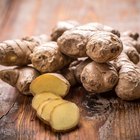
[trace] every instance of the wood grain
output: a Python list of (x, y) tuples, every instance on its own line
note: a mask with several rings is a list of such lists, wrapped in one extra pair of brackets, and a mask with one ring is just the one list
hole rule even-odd
[[(140, 101), (128, 102), (123, 101), (116, 97), (115, 93), (112, 90), (112, 92), (94, 96), (90, 96), (84, 89), (80, 87), (76, 87), (72, 89), (66, 99), (75, 102), (80, 107), (81, 117), (79, 126), (74, 130), (68, 133), (55, 133), (51, 132), (50, 128), (41, 122), (36, 116), (34, 111), (31, 107), (31, 103), (32, 97), (27, 97), (19, 94), (17, 90), (1, 81), (0, 82), (0, 140), (17, 140), (15, 139), (22, 140), (113, 140), (140, 140)], [(61, 20), (72, 19), (77, 20), (82, 23), (93, 22), (91, 21), (101, 22), (108, 25), (112, 26), (123, 31), (128, 30), (132, 30), (140, 32), (140, 1), (138, 0), (70, 0), (22, 0), (1, 0), (0, 3), (0, 29), (1, 33), (0, 36), (0, 40), (3, 40), (15, 38), (19, 38), (23, 36), (30, 35), (42, 34), (44, 33), (49, 35), (53, 26), (54, 26), (57, 21)], [(0, 70), (7, 67), (0, 66)]]

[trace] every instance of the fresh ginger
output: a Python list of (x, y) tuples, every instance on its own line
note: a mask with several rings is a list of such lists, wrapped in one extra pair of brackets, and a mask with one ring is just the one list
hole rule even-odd
[[(72, 21), (63, 21), (57, 23), (51, 34), (51, 40), (46, 35), (40, 36), (27, 37), (20, 39), (4, 41), (0, 43), (0, 64), (6, 66), (27, 66), (23, 67), (3, 70), (0, 71), (0, 77), (2, 80), (15, 87), (22, 93), (28, 95), (32, 93), (33, 97), (32, 106), (36, 112), (37, 116), (45, 123), (51, 126), (54, 131), (63, 132), (71, 129), (78, 125), (79, 121), (79, 109), (76, 104), (61, 98), (64, 97), (68, 94), (70, 87), (80, 83), (90, 94), (106, 92), (115, 88), (117, 96), (124, 100), (134, 100), (140, 98), (140, 68), (136, 65), (139, 61), (140, 47), (139, 34), (130, 31), (122, 33), (121, 38), (119, 31), (107, 26), (97, 23), (91, 23), (80, 26), (78, 22)], [(32, 67), (27, 67), (28, 63), (34, 66)], [(108, 61), (112, 61), (112, 64)], [(46, 73), (41, 75), (40, 73)], [(56, 72), (58, 73), (51, 73)]]
[(106, 92), (112, 89), (113, 89), (113, 87), (117, 84), (118, 80), (118, 74), (116, 70), (110, 63), (106, 63), (100, 64), (93, 61), (93, 62), (90, 63), (85, 66), (81, 74), (81, 81), (84, 88), (88, 91), (94, 93), (92, 94), (97, 93), (99, 93)]
[(119, 66), (120, 67), (119, 74), (119, 78), (118, 83), (115, 89), (117, 96), (124, 100), (132, 100), (139, 99), (140, 97), (140, 68), (130, 61), (128, 57), (125, 53), (122, 52), (117, 59), (116, 62)]
[(46, 72), (54, 72), (61, 69), (65, 66), (69, 64), (72, 60), (72, 59), (66, 56), (59, 51), (59, 48), (56, 42), (47, 42), (46, 44), (42, 44), (42, 45), (34, 49), (33, 53), (31, 55), (31, 60), (34, 67), (39, 71), (43, 73)]
[(53, 130), (56, 131), (66, 131), (70, 130), (75, 127), (76, 127), (79, 122), (80, 115), (79, 114), (79, 109), (76, 104), (75, 104), (71, 102), (66, 102), (68, 103), (65, 103), (58, 105), (55, 107), (54, 108), (51, 113), (50, 116), (50, 124)]
[(124, 32), (121, 37), (121, 39), (123, 43), (123, 52), (127, 54), (128, 58), (135, 64), (137, 64), (139, 62), (140, 58), (139, 59), (139, 54), (136, 48), (138, 45), (138, 44), (136, 40), (137, 38), (138, 40), (138, 34), (136, 33), (137, 34), (133, 34), (129, 32)]
[[(42, 104), (37, 104), (38, 108), (36, 110), (35, 108), (36, 114), (37, 115), (39, 119), (41, 119), (44, 123), (49, 125), (49, 122), (44, 120), (41, 115), (44, 107), (46, 106), (44, 105), (46, 105), (53, 100), (57, 100), (55, 99), (49, 99), (51, 100), (46, 100), (41, 103)], [(46, 97), (47, 97), (47, 96), (46, 95)], [(32, 104), (32, 106), (33, 106), (33, 105)]]
[[(76, 27), (70, 30), (66, 31), (58, 38), (57, 42), (61, 52), (71, 57), (75, 57), (75, 58), (88, 56), (93, 60), (99, 63), (102, 63), (113, 60), (114, 59), (120, 54), (123, 48), (122, 45), (122, 43), (118, 36), (112, 33), (114, 31), (111, 27), (112, 30), (109, 30), (108, 28), (104, 28), (104, 25), (100, 26), (102, 25), (98, 24), (91, 23), (85, 25)], [(114, 33), (118, 33), (117, 31)]]
[(46, 73), (48, 74), (43, 74), (39, 76), (35, 79), (32, 82), (30, 86), (30, 90), (33, 95), (35, 95), (39, 94), (43, 92), (51, 92), (57, 95), (57, 96), (61, 96), (62, 97), (66, 96), (69, 91), (70, 87), (70, 83), (60, 74), (54, 73)]
[(30, 56), (30, 55), (33, 51), (35, 47), (39, 46), (39, 45), (44, 43), (48, 41), (48, 37), (45, 35), (40, 35), (42, 36), (38, 36), (26, 37), (21, 39), (9, 40), (4, 41), (0, 43), (0, 63), (1, 65), (10, 66), (22, 66), (27, 65), (31, 63)]
[(71, 86), (74, 86), (80, 83), (81, 83), (80, 76), (84, 67), (89, 63), (92, 61), (93, 60), (91, 60), (87, 58), (86, 59), (80, 60), (76, 60), (71, 63), (68, 68), (63, 69), (61, 72), (61, 73), (69, 82)]
[(70, 20), (66, 21), (59, 21), (53, 29), (51, 35), (51, 40), (53, 41), (57, 41), (58, 38), (67, 30), (69, 30), (79, 25), (80, 24), (76, 21)]
[(8, 69), (2, 70), (0, 72), (0, 79), (12, 86), (16, 87), (22, 94), (29, 95), (31, 94), (29, 88), (30, 85), (33, 80), (38, 76), (39, 76), (39, 72), (33, 68), (28, 66), (29, 67), (23, 67), (23, 68), (21, 67), (12, 69)]
[(51, 100), (54, 99), (60, 99), (60, 97), (54, 94), (49, 92), (45, 92), (45, 93), (38, 94), (33, 98), (32, 102), (32, 106), (36, 111), (40, 105), (45, 101)]
[(95, 62), (88, 58), (82, 61), (78, 61), (77, 63), (70, 65), (70, 67), (66, 69), (64, 69), (64, 73), (62, 70), (62, 74), (71, 84), (73, 86), (79, 83), (83, 85), (87, 91), (96, 93), (100, 93), (112, 90), (115, 85), (117, 84), (118, 78), (118, 73), (114, 66), (113, 65), (109, 63), (105, 63), (101, 64)]
[[(48, 102), (48, 103), (43, 106), (42, 107), (42, 111), (40, 117), (47, 122), (47, 125), (50, 121), (50, 116), (51, 112), (54, 108), (56, 106), (60, 104), (66, 103), (66, 101), (62, 99), (54, 100), (52, 98), (52, 100)], [(40, 110), (40, 107), (39, 108)], [(38, 111), (37, 112), (38, 114)]]
[(63, 99), (57, 96), (53, 93), (49, 93), (45, 92), (34, 96), (32, 103), (32, 107), (36, 110), (37, 114), (38, 117), (45, 123), (51, 126), (54, 131), (59, 131), (57, 132), (65, 131), (69, 131), (67, 130), (74, 128), (77, 124), (78, 126), (79, 120), (79, 108), (73, 103)]
[(86, 52), (89, 57), (96, 62), (100, 63), (104, 63), (115, 59), (121, 52), (123, 48), (123, 46), (121, 40), (115, 35), (109, 32), (98, 32), (93, 35), (92, 36), (89, 40), (86, 46)]

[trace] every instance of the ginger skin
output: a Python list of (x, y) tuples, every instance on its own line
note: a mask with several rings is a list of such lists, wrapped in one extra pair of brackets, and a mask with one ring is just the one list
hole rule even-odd
[(96, 93), (100, 93), (112, 90), (115, 85), (117, 84), (118, 78), (118, 73), (114, 66), (113, 65), (109, 63), (105, 63), (101, 64), (95, 62), (88, 58), (87, 59), (80, 61), (79, 60), (77, 61), (72, 62), (72, 63), (69, 68), (63, 70), (61, 74), (70, 82), (71, 86), (74, 86), (78, 84), (82, 84), (88, 92)]
[[(97, 24), (91, 23), (85, 25), (76, 27), (70, 30), (64, 32), (62, 36), (57, 40), (58, 46), (60, 47), (60, 51), (66, 55), (70, 56), (75, 58), (88, 56), (93, 60), (99, 63), (102, 63), (113, 60), (115, 58), (121, 53), (123, 46), (122, 48), (122, 43), (118, 36), (112, 33), (112, 30), (115, 31), (111, 28), (113, 30), (105, 29), (103, 24), (102, 27), (99, 23), (99, 25)], [(115, 34), (117, 32), (116, 30)]]
[(138, 47), (138, 42), (137, 41), (138, 37), (139, 37), (137, 33), (133, 34), (135, 33), (127, 32), (123, 32), (125, 33), (122, 33), (121, 39), (123, 43), (123, 52), (127, 54), (128, 58), (135, 64), (137, 64), (139, 62), (140, 58), (139, 57), (139, 53), (136, 48), (137, 45)]
[(20, 68), (9, 69), (1, 70), (0, 73), (0, 79), (12, 86), (17, 88), (21, 93), (27, 95), (31, 95), (29, 88), (30, 85), (33, 80), (38, 76), (39, 76), (39, 72), (33, 68), (31, 67), (22, 67), (24, 68), (20, 67), (22, 68), (18, 67)]
[(43, 35), (39, 36), (25, 37), (21, 39), (9, 40), (7, 40), (0, 43), (0, 63), (1, 65), (10, 66), (22, 66), (27, 65), (31, 63), (30, 58), (30, 54), (33, 52), (34, 48), (45, 42), (47, 42), (49, 40), (47, 36), (46, 35)]
[(100, 64), (93, 61), (93, 62), (90, 63), (85, 66), (81, 74), (81, 80), (82, 84), (87, 91), (92, 92), (92, 94), (96, 93), (100, 93), (109, 91), (117, 84), (118, 78), (118, 74), (116, 70), (110, 63), (106, 63)]
[(59, 21), (53, 29), (51, 35), (51, 40), (53, 41), (57, 41), (58, 38), (67, 30), (69, 30), (79, 25), (80, 24), (76, 21), (70, 20), (66, 21)]
[(69, 58), (70, 57), (66, 56), (59, 51), (59, 48), (56, 42), (49, 41), (51, 42), (48, 42), (34, 49), (33, 53), (31, 55), (31, 61), (33, 65), (36, 69), (42, 73), (47, 72), (53, 72), (57, 71), (61, 69), (65, 66), (69, 64), (73, 59)]
[(130, 61), (128, 57), (125, 53), (122, 52), (119, 56), (116, 61), (120, 67), (119, 74), (119, 78), (118, 83), (115, 89), (117, 96), (124, 100), (132, 100), (139, 99), (140, 97), (140, 68)]
[(81, 84), (80, 76), (84, 67), (89, 63), (91, 63), (89, 62), (93, 61), (88, 58), (81, 60), (76, 60), (71, 63), (68, 68), (63, 69), (61, 72), (61, 73), (69, 82), (71, 86), (74, 86), (78, 84)]

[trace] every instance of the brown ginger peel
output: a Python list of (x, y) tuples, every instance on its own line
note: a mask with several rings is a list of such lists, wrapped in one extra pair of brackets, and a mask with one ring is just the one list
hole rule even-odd
[(18, 67), (13, 69), (9, 69), (1, 70), (0, 73), (0, 79), (12, 86), (16, 87), (22, 94), (29, 95), (31, 94), (29, 88), (31, 83), (35, 78), (39, 76), (39, 72), (32, 67), (28, 67), (30, 66), (26, 67)]
[(79, 25), (80, 24), (76, 21), (70, 20), (66, 20), (68, 21), (61, 21), (57, 22), (57, 23), (53, 29), (51, 35), (51, 40), (53, 41), (57, 41), (58, 38), (67, 30), (69, 30)]
[(34, 49), (34, 51), (31, 55), (31, 60), (33, 65), (36, 69), (42, 73), (47, 72), (53, 72), (57, 71), (61, 69), (65, 66), (69, 64), (73, 59), (70, 58), (66, 56), (59, 51), (59, 48), (56, 42), (50, 41), (52, 42), (48, 42)]
[(66, 55), (67, 55), (71, 57), (75, 57), (75, 58), (88, 56), (95, 61), (99, 63), (102, 63), (113, 60), (115, 58), (120, 54), (123, 48), (122, 45), (122, 43), (118, 36), (112, 33), (112, 30), (111, 30), (104, 28), (104, 25), (100, 25), (92, 23), (76, 27), (63, 33), (63, 34), (57, 41), (59, 48), (60, 46), (60, 51)]
[(22, 66), (30, 64), (31, 62), (30, 58), (30, 54), (33, 52), (34, 48), (39, 46), (39, 45), (44, 43), (48, 41), (48, 36), (45, 35), (41, 35), (39, 36), (25, 37), (21, 39), (9, 40), (4, 41), (0, 43), (0, 63), (1, 65), (10, 66)]
[(109, 91), (117, 84), (118, 80), (118, 74), (116, 70), (110, 63), (106, 63), (100, 64), (93, 61), (93, 62), (90, 63), (85, 66), (81, 74), (81, 81), (84, 88), (88, 91), (94, 94), (96, 93), (100, 93)]

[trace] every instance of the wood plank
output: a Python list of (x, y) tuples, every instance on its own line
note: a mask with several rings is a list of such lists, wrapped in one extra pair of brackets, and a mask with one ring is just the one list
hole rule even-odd
[(81, 112), (81, 119), (79, 127), (72, 131), (68, 133), (52, 133), (50, 128), (40, 121), (36, 116), (34, 111), (31, 107), (31, 103), (32, 97), (26, 97), (22, 95), (19, 95), (16, 101), (14, 106), (7, 115), (2, 118), (0, 122), (1, 129), (0, 130), (0, 136), (3, 140), (12, 138), (24, 140), (36, 139), (36, 140), (40, 138), (44, 139), (49, 137), (49, 139), (58, 139), (60, 136), (62, 140), (74, 139), (79, 140), (83, 140), (87, 139), (92, 140), (92, 138), (96, 139), (107, 140), (112, 140), (112, 138), (117, 140), (136, 139), (140, 139), (140, 134), (139, 130), (140, 126), (140, 119), (138, 119), (140, 116), (139, 110), (140, 110), (140, 101), (131, 102), (127, 102), (123, 101), (116, 97), (113, 92), (99, 95), (95, 96), (90, 96), (85, 92), (83, 88), (79, 87), (79, 88), (72, 89), (70, 93), (66, 98), (67, 99), (76, 103), (77, 103), (80, 108)]
[(12, 107), (14, 105), (18, 92), (14, 89), (16, 88), (13, 88), (7, 84), (4, 83), (3, 84), (1, 80), (0, 82), (0, 108), (1, 106), (0, 111), (0, 118), (1, 118), (8, 113), (8, 112)]

